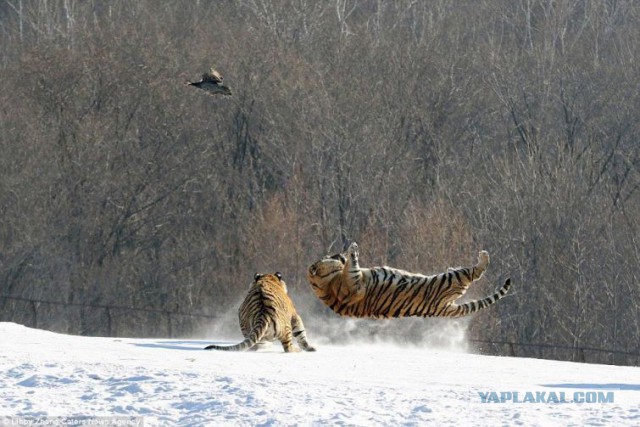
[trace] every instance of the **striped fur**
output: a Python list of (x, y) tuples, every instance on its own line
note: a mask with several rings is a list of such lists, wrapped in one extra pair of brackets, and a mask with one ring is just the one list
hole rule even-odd
[(296, 352), (300, 349), (293, 344), (294, 336), (299, 346), (306, 351), (316, 351), (307, 341), (303, 323), (287, 293), (286, 285), (280, 273), (274, 274), (256, 274), (254, 280), (245, 299), (239, 309), (239, 319), (242, 333), (245, 338), (241, 343), (229, 346), (209, 345), (204, 349), (209, 350), (243, 351), (251, 348), (262, 342), (278, 340), (282, 343), (285, 352)]
[(478, 262), (475, 266), (466, 268), (451, 268), (445, 273), (427, 276), (388, 267), (360, 268), (359, 264), (358, 245), (354, 242), (345, 253), (326, 257), (310, 266), (308, 272), (308, 278), (313, 290), (323, 303), (342, 316), (361, 318), (391, 318), (416, 316), (425, 317), (461, 317), (485, 308), (499, 300), (509, 291), (510, 279), (494, 294), (483, 299), (459, 305), (454, 302), (467, 291), (470, 284), (481, 277), (489, 263), (489, 255), (485, 250), (479, 253)]

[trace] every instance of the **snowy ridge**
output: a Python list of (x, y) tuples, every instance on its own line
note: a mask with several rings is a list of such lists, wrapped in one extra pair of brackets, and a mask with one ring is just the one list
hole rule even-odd
[[(31, 329), (10, 323), (0, 323), (0, 417), (87, 416), (142, 416), (146, 425), (501, 425), (640, 425), (640, 368), (581, 364), (530, 359), (495, 357), (383, 345), (320, 346), (315, 353), (284, 354), (279, 344), (266, 351), (241, 353), (209, 352), (200, 349), (212, 341), (77, 337)], [(565, 393), (571, 399), (575, 391), (613, 391), (615, 401), (603, 403), (482, 403), (481, 395), (513, 391), (524, 397), (526, 392)]]

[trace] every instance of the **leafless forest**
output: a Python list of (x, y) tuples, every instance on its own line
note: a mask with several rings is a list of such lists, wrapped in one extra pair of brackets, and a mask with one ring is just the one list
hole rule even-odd
[[(99, 335), (188, 336), (215, 322), (218, 315), (235, 310), (255, 272), (282, 271), (312, 339), (326, 321), (339, 338), (341, 321), (314, 297), (304, 276), (308, 265), (326, 253), (337, 253), (350, 238), (359, 242), (363, 267), (383, 264), (426, 273), (475, 262), (478, 250), (487, 249), (493, 257), (488, 273), (469, 293), (469, 299), (490, 294), (510, 275), (514, 294), (464, 323), (468, 339), (512, 344), (481, 344), (480, 352), (625, 364), (640, 364), (640, 189), (640, 3), (629, 0), (542, 0), (412, 1), (348, 0), (144, 1), (0, 0), (0, 319), (64, 332)], [(383, 334), (418, 344), (415, 330), (444, 328), (447, 322), (421, 318), (415, 321), (359, 322), (350, 335)], [(214, 98), (183, 84), (215, 65), (235, 92), (232, 98)]]

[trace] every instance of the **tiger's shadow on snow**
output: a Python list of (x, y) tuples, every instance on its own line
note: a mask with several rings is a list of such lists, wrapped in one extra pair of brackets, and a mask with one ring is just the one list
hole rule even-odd
[[(157, 349), (177, 350), (186, 351), (202, 351), (206, 345), (211, 344), (211, 342), (207, 341), (191, 340), (193, 341), (160, 341), (153, 343), (133, 343), (131, 344), (137, 347)], [(216, 342), (216, 344), (229, 344), (226, 342)]]
[[(134, 346), (144, 348), (172, 350), (187, 351), (205, 351), (204, 347), (210, 344), (223, 345), (231, 345), (235, 342), (225, 341), (216, 341), (194, 340), (186, 340), (184, 341), (160, 341), (153, 343), (130, 343)], [(282, 350), (280, 346), (270, 342), (257, 344), (254, 348), (249, 350), (250, 353), (264, 353), (281, 352)]]

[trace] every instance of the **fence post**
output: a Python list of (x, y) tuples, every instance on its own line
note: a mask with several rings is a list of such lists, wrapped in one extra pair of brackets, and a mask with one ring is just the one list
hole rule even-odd
[(32, 312), (33, 322), (33, 326), (34, 328), (38, 328), (37, 309), (36, 302), (34, 301), (30, 301), (31, 303)]
[(111, 337), (112, 336), (112, 319), (110, 309), (109, 307), (105, 307), (107, 319), (107, 336)]

